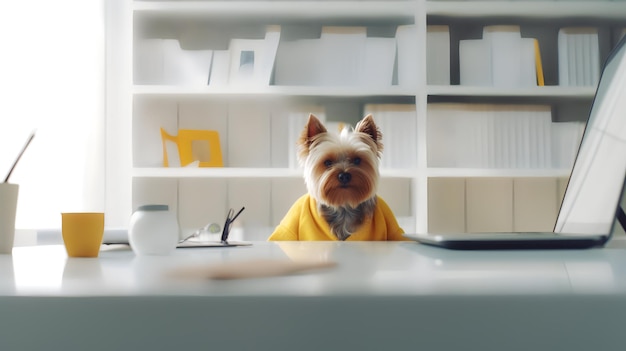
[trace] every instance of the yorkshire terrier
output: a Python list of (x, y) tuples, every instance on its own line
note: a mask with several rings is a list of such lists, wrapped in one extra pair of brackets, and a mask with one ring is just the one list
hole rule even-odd
[(337, 133), (330, 133), (315, 115), (311, 114), (298, 142), (298, 159), (304, 170), (304, 178), (308, 192), (296, 201), (272, 234), (268, 240), (405, 240), (402, 235), (403, 231), (399, 226), (390, 208), (377, 193), (379, 177), (379, 161), (382, 154), (382, 134), (376, 125), (371, 115), (364, 117), (352, 131), (348, 126)]

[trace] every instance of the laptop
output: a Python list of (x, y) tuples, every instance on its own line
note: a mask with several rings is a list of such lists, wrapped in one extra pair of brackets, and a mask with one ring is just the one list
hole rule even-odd
[(610, 240), (617, 218), (622, 226), (626, 225), (624, 213), (620, 205), (626, 177), (626, 36), (615, 47), (605, 62), (579, 148), (570, 176), (553, 232), (477, 233), (415, 234), (406, 233), (405, 237), (424, 244), (450, 249), (465, 250), (510, 249), (582, 249), (603, 246)]

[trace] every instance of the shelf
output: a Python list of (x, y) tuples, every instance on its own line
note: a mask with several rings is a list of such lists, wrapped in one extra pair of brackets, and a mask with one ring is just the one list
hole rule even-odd
[(302, 177), (302, 172), (296, 169), (280, 168), (179, 168), (168, 168), (156, 167), (152, 168), (140, 167), (133, 168), (133, 177), (136, 178), (285, 178)]
[(292, 86), (236, 87), (217, 87), (203, 86), (191, 87), (175, 86), (153, 85), (135, 85), (134, 90), (134, 95), (205, 95), (256, 96), (260, 95), (269, 96), (359, 96), (415, 96), (415, 90), (403, 87), (395, 86), (379, 88), (363, 87), (338, 87), (334, 86), (330, 87)]
[(295, 97), (299, 96), (312, 97), (360, 97), (383, 96), (397, 96), (414, 97), (416, 93), (413, 89), (397, 86), (384, 87), (380, 88), (364, 87), (320, 87), (298, 86), (275, 86), (253, 87), (221, 87), (199, 86), (194, 87), (174, 86), (152, 85), (135, 85), (132, 93), (136, 96), (162, 96), (179, 97), (202, 96), (218, 96), (222, 97), (226, 96), (237, 97), (256, 97), (260, 96), (269, 97), (273, 96), (280, 97)]
[(595, 94), (596, 87), (573, 87), (551, 86), (545, 86), (522, 88), (477, 87), (454, 85), (448, 86), (430, 86), (426, 89), (429, 96), (455, 96), (478, 97), (517, 97), (540, 98), (563, 98), (586, 99), (592, 99)]
[(288, 21), (299, 20), (312, 20), (317, 19), (330, 20), (371, 19), (376, 21), (387, 20), (408, 20), (413, 21), (416, 9), (415, 3), (411, 1), (330, 1), (323, 2), (317, 1), (134, 1), (133, 9), (136, 14), (147, 16), (180, 16), (222, 20), (230, 18), (258, 20)]
[[(135, 167), (133, 171), (133, 178), (303, 178), (302, 171), (298, 169), (282, 168), (187, 168)], [(568, 177), (571, 169), (485, 169), (451, 168), (430, 168), (425, 171), (408, 169), (381, 169), (380, 173), (383, 178), (412, 178), (424, 174), (428, 177), (493, 177)]]
[[(134, 167), (133, 172), (133, 178), (303, 178), (302, 170), (297, 169), (285, 168), (188, 168)], [(413, 178), (418, 172), (414, 170), (388, 170), (382, 169), (380, 172), (382, 177), (395, 178)]]
[[(539, 105), (551, 114), (553, 123), (585, 121), (597, 87), (570, 87), (557, 85), (558, 71), (557, 29), (566, 26), (595, 26), (601, 37), (601, 58), (625, 25), (626, 2), (604, 1), (511, 0), (505, 1), (353, 0), (349, 1), (279, 0), (165, 0), (132, 0), (124, 3), (124, 12), (112, 22), (110, 45), (129, 45), (131, 53), (119, 49), (115, 58), (121, 66), (107, 71), (107, 77), (119, 84), (112, 91), (124, 105), (124, 111), (109, 110), (107, 132), (122, 141), (112, 146), (113, 151), (123, 156), (123, 185), (117, 188), (130, 190), (125, 196), (131, 205), (159, 202), (178, 207), (184, 225), (195, 227), (205, 220), (205, 214), (195, 208), (210, 194), (216, 198), (215, 203), (250, 203), (248, 215), (258, 226), (271, 227), (280, 221), (282, 215), (303, 191), (303, 170), (295, 168), (293, 144), (310, 110), (321, 111), (328, 122), (356, 122), (368, 105), (415, 104), (415, 114), (399, 123), (380, 110), (381, 118), (390, 117), (395, 133), (387, 133), (382, 122), (383, 144), (389, 142), (382, 159), (394, 154), (393, 147), (406, 151), (412, 162), (391, 162), (384, 165), (411, 165), (411, 169), (380, 169), (382, 180), (380, 190), (399, 217), (411, 218), (410, 228), (418, 233), (430, 231), (429, 222), (439, 207), (433, 198), (440, 199), (445, 210), (459, 199), (447, 195), (465, 196), (464, 183), (477, 183), (499, 183), (498, 178), (531, 178), (528, 184), (561, 183), (570, 176), (571, 169), (496, 169), (427, 167), (431, 165), (454, 165), (454, 162), (428, 163), (433, 139), (441, 137), (446, 142), (456, 142), (447, 134), (429, 130), (429, 108), (438, 103), (477, 104)], [(411, 50), (410, 63), (401, 75), (397, 61), (392, 81), (402, 85), (388, 85), (389, 81), (348, 86), (266, 85), (241, 85), (235, 80), (209, 86), (203, 78), (195, 86), (141, 85), (132, 82), (162, 82), (175, 80), (142, 79), (141, 71), (133, 72), (142, 62), (157, 63), (151, 58), (134, 62), (143, 49), (140, 39), (177, 39), (191, 49), (226, 50), (232, 39), (262, 39), (268, 25), (281, 25), (281, 41), (316, 39), (322, 26), (366, 27), (372, 37), (391, 38), (397, 26), (415, 24), (406, 33), (404, 51)], [(450, 85), (427, 85), (429, 65), (440, 58), (426, 55), (429, 24), (449, 25), (449, 79), (435, 81), (459, 83), (460, 79), (458, 42), (474, 38), (483, 26), (495, 24), (517, 25), (541, 42), (544, 76), (549, 85), (514, 88)], [(236, 167), (210, 168), (160, 167), (161, 145), (157, 132), (160, 126), (172, 131), (183, 128), (216, 130), (229, 141), (224, 144), (225, 163)], [(286, 55), (281, 64), (297, 58)], [(518, 163), (482, 163), (512, 166)], [(448, 182), (464, 187), (446, 188)], [(407, 83), (399, 77), (414, 77)], [(208, 213), (219, 208), (201, 208)], [(533, 195), (543, 192), (540, 184)], [(449, 215), (444, 211), (444, 225)]]
[(593, 18), (609, 20), (623, 20), (626, 16), (626, 2), (597, 1), (486, 1), (427, 1), (427, 15), (432, 16), (485, 19), (491, 17), (511, 17), (548, 18), (560, 19), (565, 18)]
[(426, 173), (428, 177), (432, 178), (441, 177), (453, 177), (468, 178), (473, 177), (503, 177), (507, 178), (512, 177), (569, 177), (572, 169), (484, 169), (462, 168), (429, 168)]
[[(253, 97), (263, 96), (268, 97), (364, 97), (415, 97), (417, 93), (414, 89), (396, 86), (384, 88), (358, 87), (326, 87), (292, 86), (240, 87), (218, 87), (200, 86), (194, 87), (151, 85), (134, 85), (133, 92), (134, 96), (177, 97), (210, 96)], [(427, 87), (427, 94), (433, 96), (522, 97), (592, 99), (595, 93), (595, 87), (572, 87), (550, 86), (519, 88), (476, 87), (455, 85), (443, 86), (432, 86)]]

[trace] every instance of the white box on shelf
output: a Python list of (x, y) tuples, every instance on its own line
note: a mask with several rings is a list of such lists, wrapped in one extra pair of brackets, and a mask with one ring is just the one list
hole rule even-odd
[(519, 26), (497, 25), (497, 26), (484, 26), (482, 39), (461, 40), (459, 44), (460, 76), (461, 85), (507, 87), (514, 87), (537, 86), (536, 47), (534, 38), (522, 38)]
[(315, 85), (319, 85), (319, 75), (323, 68), (320, 64), (321, 58), (320, 39), (301, 39), (281, 43), (277, 54), (276, 63), (276, 70), (274, 80), (274, 85), (302, 85), (306, 86)]
[(418, 68), (420, 64), (418, 55), (417, 34), (417, 27), (414, 25), (399, 25), (396, 30), (397, 50), (398, 60), (398, 85), (406, 87), (416, 87), (418, 83), (419, 72)]
[(427, 83), (431, 85), (450, 85), (450, 34), (448, 25), (427, 25)]
[(387, 87), (392, 85), (393, 79), (393, 74), (396, 58), (396, 38), (389, 38), (367, 37), (365, 43), (365, 51), (361, 68), (359, 74), (360, 85), (365, 86)]
[(320, 69), (319, 80), (314, 85), (330, 86), (335, 85), (341, 86), (354, 85), (358, 85), (361, 80), (360, 74), (364, 65), (366, 51), (367, 27), (345, 26), (323, 26), (321, 32), (319, 48), (320, 52), (320, 61), (316, 63)]
[(487, 26), (483, 28), (483, 40), (488, 43), (491, 53), (492, 86), (507, 87), (513, 87), (520, 86), (522, 61), (521, 55), (521, 35), (519, 26)]
[(459, 58), (460, 84), (470, 86), (491, 86), (492, 82), (492, 62), (491, 51), (489, 43), (480, 39), (473, 39), (469, 40), (461, 40), (459, 43)]

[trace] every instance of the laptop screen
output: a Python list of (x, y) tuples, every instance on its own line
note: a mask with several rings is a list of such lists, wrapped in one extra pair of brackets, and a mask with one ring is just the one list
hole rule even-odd
[(613, 51), (607, 60), (604, 67), (579, 149), (556, 223), (554, 233), (607, 234), (611, 232), (615, 217), (617, 207), (619, 203), (626, 174), (626, 51), (625, 38), (623, 38)]

